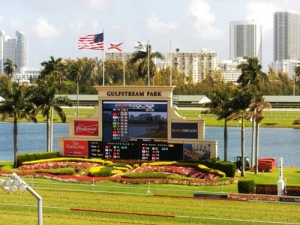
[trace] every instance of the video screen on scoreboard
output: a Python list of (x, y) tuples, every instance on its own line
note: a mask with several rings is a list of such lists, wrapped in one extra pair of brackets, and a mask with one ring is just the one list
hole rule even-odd
[(167, 101), (125, 101), (127, 100), (121, 101), (102, 101), (103, 121), (103, 142), (120, 142), (137, 141), (141, 139), (167, 139)]

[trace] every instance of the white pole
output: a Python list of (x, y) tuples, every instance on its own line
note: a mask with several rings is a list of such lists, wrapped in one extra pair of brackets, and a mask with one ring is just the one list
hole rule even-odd
[(123, 57), (123, 86), (125, 86), (125, 59), (124, 46), (124, 41), (123, 44), (123, 53), (122, 51)]
[[(105, 75), (104, 70), (104, 49), (103, 47), (102, 55), (102, 59), (103, 73), (103, 87), (105, 83), (104, 80), (104, 73)], [(104, 29), (103, 31), (103, 42), (104, 40)]]
[(173, 64), (172, 66), (173, 62), (172, 52), (171, 43), (171, 39), (170, 42), (170, 59), (171, 57), (170, 62), (170, 86), (172, 86), (172, 68)]
[(148, 86), (150, 86), (150, 67), (149, 62), (150, 64), (150, 60), (149, 57), (150, 59), (149, 54), (149, 40), (147, 45), (148, 57)]
[(282, 157), (280, 157), (280, 161), (279, 164), (280, 162), (279, 167), (280, 165), (279, 170), (279, 177), (277, 189), (277, 195), (283, 195), (284, 187), (285, 187), (283, 177), (283, 161)]
[(51, 107), (51, 117), (50, 132), (50, 147), (49, 151), (52, 152), (53, 152), (53, 107)]

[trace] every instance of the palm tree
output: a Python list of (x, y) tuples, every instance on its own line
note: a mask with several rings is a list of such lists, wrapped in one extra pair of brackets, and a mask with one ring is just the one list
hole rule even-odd
[(4, 71), (8, 76), (11, 80), (12, 79), (15, 73), (15, 71), (17, 67), (17, 65), (13, 63), (13, 61), (9, 59), (6, 59), (6, 62), (4, 64)]
[(42, 62), (41, 65), (44, 67), (40, 73), (40, 78), (44, 79), (51, 83), (56, 82), (61, 83), (63, 79), (63, 73), (65, 69), (65, 67), (63, 63), (62, 62), (62, 58), (54, 59), (54, 57), (50, 55), (50, 59), (51, 60)]
[(79, 117), (79, 98), (78, 100), (79, 94), (79, 80), (81, 79), (80, 66), (77, 64), (72, 64), (70, 67), (69, 71), (69, 75), (74, 79), (76, 80), (77, 90), (76, 89), (77, 99), (77, 117)]
[(258, 84), (260, 80), (268, 80), (268, 78), (266, 74), (262, 72), (262, 67), (260, 63), (258, 58), (255, 57), (255, 58), (244, 57), (245, 60), (246, 58), (246, 62), (244, 62), (238, 65), (237, 68), (237, 69), (241, 69), (242, 74), (239, 77), (237, 81), (239, 83), (244, 87), (245, 86), (249, 84), (259, 85)]
[[(262, 67), (260, 63), (258, 58), (243, 57), (247, 61), (240, 64), (239, 64), (237, 68), (241, 70), (242, 74), (240, 76), (237, 81), (243, 87), (250, 85), (254, 86), (254, 91), (259, 92), (253, 95), (258, 97), (260, 90), (260, 85), (262, 85), (268, 78), (266, 74), (262, 72)], [(253, 167), (254, 155), (254, 143), (255, 145), (257, 135), (255, 135), (255, 130), (256, 132), (255, 125), (256, 127), (255, 122), (256, 122), (255, 118), (252, 118), (252, 140), (251, 159), (252, 165)]]
[(247, 110), (253, 98), (254, 94), (253, 89), (251, 86), (247, 87), (242, 87), (240, 86), (234, 90), (233, 96), (234, 96), (231, 100), (228, 105), (228, 107), (233, 113), (227, 118), (230, 119), (241, 119), (241, 155), (242, 161), (241, 176), (245, 176), (245, 137), (244, 120), (247, 114)]
[[(255, 166), (256, 164), (255, 170), (255, 174), (258, 174), (258, 161), (259, 135), (259, 124), (262, 120), (264, 117), (262, 114), (263, 110), (265, 109), (269, 109), (272, 107), (270, 103), (269, 102), (265, 102), (263, 97), (262, 94), (258, 94), (260, 95), (256, 95), (252, 100), (249, 106), (249, 116), (254, 119), (255, 123)], [(254, 158), (252, 155), (252, 166), (254, 165), (253, 160), (254, 162)]]
[(137, 73), (138, 72), (139, 77), (146, 79), (148, 76), (148, 85), (150, 85), (149, 79), (154, 76), (155, 69), (155, 65), (153, 61), (152, 62), (153, 58), (158, 58), (156, 59), (164, 60), (164, 57), (162, 53), (156, 51), (152, 51), (151, 45), (147, 44), (146, 48), (146, 52), (142, 51), (138, 51), (133, 53), (130, 60), (128, 61), (131, 63), (139, 63), (138, 69)]
[(227, 150), (228, 136), (227, 123), (231, 118), (230, 117), (232, 113), (233, 113), (232, 108), (228, 107), (230, 101), (233, 96), (232, 95), (233, 92), (231, 87), (227, 85), (222, 87), (224, 88), (218, 90), (216, 89), (211, 92), (208, 96), (209, 97), (211, 101), (208, 105), (209, 109), (202, 112), (202, 113), (207, 114), (214, 114), (218, 116), (217, 120), (221, 120), (224, 119), (224, 161), (227, 161)]
[(31, 101), (32, 101), (36, 104), (38, 111), (41, 111), (42, 115), (47, 118), (46, 119), (46, 123), (47, 143), (47, 152), (53, 151), (52, 150), (51, 142), (52, 138), (52, 132), (51, 134), (53, 123), (52, 125), (51, 119), (53, 119), (52, 114), (52, 110), (54, 110), (58, 115), (63, 123), (67, 122), (66, 121), (66, 116), (61, 105), (64, 104), (69, 106), (73, 106), (71, 100), (66, 97), (59, 97), (55, 98), (55, 86), (42, 80), (38, 80), (37, 82), (37, 86), (32, 86), (30, 91), (31, 95)]
[(17, 160), (18, 150), (18, 121), (24, 118), (30, 121), (37, 122), (35, 117), (36, 113), (36, 105), (30, 101), (28, 94), (28, 89), (18, 83), (14, 82), (10, 86), (2, 87), (2, 92), (4, 95), (5, 100), (1, 102), (0, 107), (1, 120), (3, 121), (9, 117), (13, 117), (13, 128), (14, 150), (14, 167), (18, 166)]

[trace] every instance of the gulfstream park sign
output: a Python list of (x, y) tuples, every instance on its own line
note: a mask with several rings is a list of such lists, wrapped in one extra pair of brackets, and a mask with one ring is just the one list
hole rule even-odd
[(125, 91), (121, 91), (119, 92), (107, 92), (107, 96), (162, 96), (161, 92), (134, 92), (135, 91), (129, 92)]

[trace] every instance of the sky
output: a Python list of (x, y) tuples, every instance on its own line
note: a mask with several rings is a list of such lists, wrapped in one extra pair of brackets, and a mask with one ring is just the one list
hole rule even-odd
[[(73, 59), (85, 57), (97, 57), (102, 59), (105, 52), (109, 52), (108, 47), (109, 43), (116, 43), (123, 42), (124, 52), (133, 52), (135, 43), (139, 41), (144, 42), (149, 42), (153, 49), (165, 55), (179, 47), (180, 52), (200, 52), (201, 48), (206, 48), (208, 52), (213, 51), (218, 52), (218, 60), (224, 60), (229, 58), (229, 21), (255, 20), (262, 24), (262, 70), (266, 73), (273, 58), (273, 15), (275, 11), (291, 11), (300, 12), (300, 0), (175, 0), (1, 0), (0, 15), (0, 29), (13, 39), (17, 30), (22, 31), (28, 35), (29, 45), (29, 66), (41, 68), (41, 62), (50, 60), (50, 56)], [(104, 32), (105, 50), (78, 50), (77, 45), (78, 38), (90, 34), (95, 34)]]

